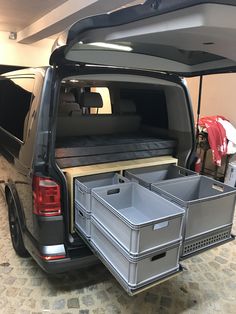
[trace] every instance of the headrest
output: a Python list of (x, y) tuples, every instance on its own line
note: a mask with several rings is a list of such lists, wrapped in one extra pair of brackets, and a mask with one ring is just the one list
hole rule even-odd
[(92, 92), (86, 92), (88, 93), (83, 93), (81, 96), (81, 105), (86, 108), (101, 108), (103, 107), (103, 103), (102, 98), (100, 93)]
[(74, 103), (76, 102), (75, 97), (73, 93), (61, 93), (60, 95), (61, 99), (61, 103), (65, 103), (63, 102), (70, 103)]
[(120, 99), (119, 105), (120, 111), (123, 115), (124, 112), (125, 114), (130, 113), (136, 113), (136, 106), (134, 102), (132, 100), (128, 99)]

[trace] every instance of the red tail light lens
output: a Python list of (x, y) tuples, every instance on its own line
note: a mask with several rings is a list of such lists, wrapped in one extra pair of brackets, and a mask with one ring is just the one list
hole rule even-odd
[(40, 258), (46, 261), (50, 261), (62, 259), (66, 258), (66, 255), (55, 255), (49, 256), (41, 255)]
[(52, 216), (57, 216), (61, 214), (61, 196), (60, 187), (57, 182), (50, 178), (46, 178), (42, 177), (34, 176), (33, 181), (33, 186), (34, 208), (34, 212), (36, 215), (49, 217)]

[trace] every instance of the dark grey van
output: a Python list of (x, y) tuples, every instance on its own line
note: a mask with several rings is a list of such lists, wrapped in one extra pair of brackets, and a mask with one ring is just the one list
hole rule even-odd
[[(24, 257), (31, 255), (46, 272), (52, 273), (61, 272), (90, 265), (97, 262), (96, 251), (87, 238), (76, 229), (74, 218), (74, 199), (73, 182), (69, 180), (72, 169), (94, 169), (87, 175), (98, 174), (102, 164), (115, 165), (129, 162), (131, 168), (142, 159), (142, 166), (153, 166), (149, 160), (171, 160), (166, 163), (177, 163), (181, 166), (189, 169), (194, 156), (195, 145), (194, 124), (190, 100), (185, 82), (182, 78), (215, 73), (232, 72), (236, 70), (236, 27), (235, 23), (236, 9), (235, 1), (168, 0), (164, 1), (147, 0), (144, 4), (126, 8), (112, 13), (87, 18), (76, 23), (56, 41), (50, 59), (50, 67), (26, 69), (7, 73), (0, 76), (0, 136), (1, 162), (4, 168), (4, 174), (1, 179), (5, 182), (4, 191), (9, 211), (9, 224), (13, 247), (19, 256)], [(232, 239), (230, 232), (232, 225), (232, 217), (226, 226), (223, 220), (218, 232), (212, 229), (195, 253)]]

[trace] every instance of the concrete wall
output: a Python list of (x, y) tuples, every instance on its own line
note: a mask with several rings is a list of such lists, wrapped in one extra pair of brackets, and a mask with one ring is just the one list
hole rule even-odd
[(0, 32), (0, 64), (5, 65), (23, 66), (30, 67), (41, 66), (48, 65), (49, 58), (50, 56), (51, 48), (54, 42), (54, 39), (45, 39), (38, 42), (30, 45), (20, 44), (13, 40), (8, 40), (9, 33), (5, 32)]
[[(201, 116), (214, 115), (222, 115), (229, 119), (232, 124), (236, 127), (236, 74), (221, 74), (219, 75), (209, 75), (204, 77), (203, 80), (202, 101), (201, 106)], [(199, 82), (199, 77), (195, 78), (187, 79), (187, 82), (192, 100), (194, 114), (196, 118), (198, 96)]]

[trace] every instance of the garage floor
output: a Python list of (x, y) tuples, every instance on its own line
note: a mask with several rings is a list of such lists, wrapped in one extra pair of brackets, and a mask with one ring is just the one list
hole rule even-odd
[(4, 201), (0, 194), (0, 313), (9, 314), (15, 313), (19, 314), (38, 313), (62, 313), (95, 314), (140, 313), (144, 314), (157, 313), (163, 314), (168, 313), (228, 313), (236, 313), (236, 241), (227, 244), (190, 259), (183, 263), (185, 270), (182, 274), (146, 292), (133, 297), (129, 297), (105, 268), (101, 265), (82, 271), (78, 271), (54, 277), (49, 276), (42, 272), (32, 259), (21, 259), (16, 256), (11, 246), (8, 228), (7, 213)]

